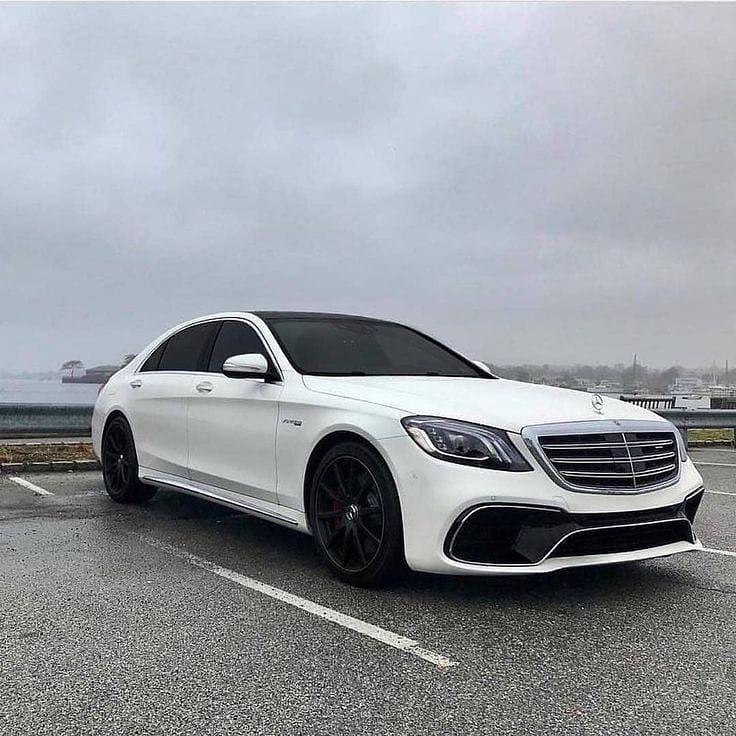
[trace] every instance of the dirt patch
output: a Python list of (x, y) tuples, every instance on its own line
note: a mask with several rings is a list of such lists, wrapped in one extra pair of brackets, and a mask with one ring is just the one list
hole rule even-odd
[(0, 463), (20, 463), (81, 460), (95, 460), (91, 443), (36, 444), (20, 445), (9, 445), (0, 443)]

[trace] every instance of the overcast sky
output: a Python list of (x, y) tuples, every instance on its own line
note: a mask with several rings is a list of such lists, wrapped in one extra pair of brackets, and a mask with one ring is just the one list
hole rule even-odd
[(43, 370), (75, 357), (89, 364), (120, 360), (178, 321), (219, 310), (265, 308), (341, 311), (387, 317), (417, 325), (475, 357), (497, 362), (628, 362), (635, 350), (647, 365), (704, 364), (736, 356), (736, 5), (627, 4), (108, 5), (1, 5), (0, 18), (0, 370)]

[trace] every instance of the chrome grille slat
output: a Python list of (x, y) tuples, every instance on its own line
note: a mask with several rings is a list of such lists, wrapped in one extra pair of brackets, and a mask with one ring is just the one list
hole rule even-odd
[(566, 477), (614, 478), (631, 478), (632, 476), (631, 472), (614, 473), (612, 472), (595, 472), (597, 473), (581, 471), (580, 472), (568, 471), (560, 471), (560, 474)]
[[(588, 458), (584, 459), (578, 458), (561, 458), (554, 458), (554, 462), (558, 464), (612, 464), (618, 462), (629, 463), (629, 457), (624, 457), (618, 460), (609, 458)], [(670, 459), (675, 458), (676, 452), (669, 452), (660, 454), (647, 456), (632, 457), (631, 462), (644, 462), (663, 459)]]
[(628, 426), (612, 429), (608, 426), (598, 431), (544, 434), (541, 427), (537, 437), (538, 445), (552, 469), (571, 488), (592, 491), (621, 493), (642, 491), (654, 486), (660, 486), (679, 475), (679, 457), (674, 433), (660, 430), (630, 430)]
[(676, 469), (676, 464), (671, 464), (664, 467), (646, 471), (635, 471), (634, 475), (636, 478), (643, 477), (648, 477), (661, 474), (666, 472), (670, 472)]
[(660, 441), (656, 441), (634, 442), (628, 442), (627, 444), (629, 448), (636, 447), (645, 447), (667, 445), (672, 445), (674, 442), (674, 440), (664, 440)]
[(552, 444), (544, 445), (542, 442), (542, 438), (540, 438), (540, 442), (546, 451), (548, 449), (554, 450), (577, 449), (588, 449), (625, 448), (626, 444), (622, 442), (616, 443), (607, 443), (577, 444), (573, 443), (556, 445)]
[(632, 457), (632, 462), (641, 462), (658, 460), (665, 459), (671, 459), (676, 457), (676, 452), (668, 452), (655, 455), (641, 456)]
[(628, 443), (620, 442), (583, 443), (583, 444), (572, 443), (558, 444), (544, 444), (541, 437), (540, 442), (545, 450), (587, 449), (598, 449), (619, 448), (624, 449), (628, 447), (657, 447), (664, 444), (668, 445), (672, 445), (674, 440), (651, 441), (635, 442)]
[[(632, 472), (627, 472), (617, 473), (609, 472), (601, 473), (597, 472), (575, 471), (559, 471), (562, 476), (569, 477), (613, 478), (619, 477), (624, 478), (628, 478), (632, 477)], [(662, 468), (646, 471), (634, 471), (635, 478), (646, 477), (656, 475), (673, 470), (676, 466), (672, 464)]]

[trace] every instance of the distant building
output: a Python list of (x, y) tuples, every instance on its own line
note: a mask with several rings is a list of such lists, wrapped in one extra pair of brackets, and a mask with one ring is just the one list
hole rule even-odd
[(94, 366), (88, 369), (84, 365), (82, 361), (78, 360), (72, 360), (64, 362), (60, 369), (61, 383), (73, 383), (104, 384), (113, 374), (119, 370), (120, 366), (114, 365), (104, 365)]
[(622, 394), (623, 388), (620, 382), (604, 379), (593, 385), (589, 386), (587, 390), (591, 392), (602, 394)]
[(669, 393), (683, 395), (708, 393), (708, 387), (698, 375), (695, 374), (679, 375), (669, 387)]

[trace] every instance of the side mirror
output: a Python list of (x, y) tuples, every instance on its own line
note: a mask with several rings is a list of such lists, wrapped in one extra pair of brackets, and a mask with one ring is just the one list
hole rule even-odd
[(231, 356), (223, 362), (222, 369), (223, 374), (229, 377), (236, 378), (266, 378), (268, 371), (268, 364), (266, 359), (262, 354), (256, 353)]

